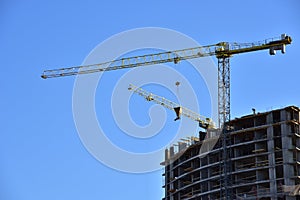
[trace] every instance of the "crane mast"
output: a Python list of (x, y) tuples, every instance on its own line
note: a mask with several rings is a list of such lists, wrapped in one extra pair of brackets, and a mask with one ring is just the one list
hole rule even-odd
[(137, 94), (143, 97), (148, 101), (151, 101), (164, 107), (171, 110), (175, 110), (175, 111), (179, 120), (180, 116), (181, 115), (182, 115), (189, 118), (194, 121), (198, 122), (200, 127), (206, 129), (210, 128), (214, 128), (214, 124), (210, 118), (207, 118), (193, 111), (167, 99), (163, 97), (156, 95), (145, 90), (132, 84), (130, 84), (128, 88), (128, 90), (132, 91)]

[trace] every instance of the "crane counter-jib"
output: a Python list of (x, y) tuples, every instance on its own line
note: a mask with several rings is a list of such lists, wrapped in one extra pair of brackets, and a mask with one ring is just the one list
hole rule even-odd
[(291, 37), (286, 35), (287, 34), (283, 34), (282, 33), (281, 38), (277, 38), (267, 39), (266, 40), (252, 43), (220, 43), (218, 44), (223, 44), (223, 48), (216, 50), (216, 56), (217, 58), (228, 57), (232, 56), (232, 55), (244, 53), (257, 51), (262, 50), (270, 50), (270, 54), (273, 55), (276, 53), (275, 50), (281, 50), (283, 54), (284, 52), (285, 54), (285, 45), (291, 44), (292, 40), (292, 38)]

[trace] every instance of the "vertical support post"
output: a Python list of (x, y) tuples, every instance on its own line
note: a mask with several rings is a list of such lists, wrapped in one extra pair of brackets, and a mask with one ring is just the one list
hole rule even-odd
[[(276, 176), (276, 163), (275, 148), (274, 135), (274, 131), (273, 126), (269, 126), (267, 129), (267, 139), (268, 137), (267, 144), (268, 155), (269, 169), (269, 174), (270, 186), (270, 190), (271, 200), (275, 200), (278, 199), (277, 193), (278, 193), (277, 189)], [(271, 113), (267, 115), (266, 125), (267, 124), (273, 124), (274, 122), (272, 113)]]
[[(285, 121), (281, 125), (281, 134), (282, 146), (283, 162), (283, 171), (284, 185), (289, 186), (295, 186), (295, 179), (292, 177), (295, 177), (294, 165), (290, 163), (294, 163), (294, 152), (290, 149), (294, 149), (292, 139), (292, 137), (288, 135), (292, 133), (291, 128), (291, 124), (288, 122), (292, 119), (288, 111), (284, 109), (285, 110), (281, 110), (280, 115), (281, 121)], [(296, 198), (293, 196), (287, 195), (285, 200), (292, 200)]]
[(222, 151), (220, 152), (222, 155), (223, 160), (221, 168), (222, 170), (222, 174), (220, 175), (221, 179), (220, 181), (221, 189), (220, 188), (221, 195), (221, 199), (230, 200), (234, 199), (233, 198), (232, 179), (232, 164), (231, 157), (232, 159), (231, 143), (231, 139), (230, 130), (226, 128), (227, 129), (224, 128), (220, 131), (222, 131), (221, 135), (222, 145)]
[(228, 122), (230, 119), (230, 64), (229, 57), (219, 57), (218, 60), (218, 117), (219, 129), (220, 127), (221, 129), (225, 122)]
[(231, 144), (230, 132), (229, 127), (226, 127), (225, 124), (230, 121), (230, 65), (229, 56), (219, 56), (218, 59), (218, 119), (219, 127), (221, 131), (221, 136), (223, 151), (220, 152), (223, 158), (223, 164), (222, 169), (223, 167), (220, 183), (220, 193), (221, 191), (220, 198), (223, 199), (228, 200), (232, 199), (231, 176), (231, 151), (230, 147), (228, 148)]

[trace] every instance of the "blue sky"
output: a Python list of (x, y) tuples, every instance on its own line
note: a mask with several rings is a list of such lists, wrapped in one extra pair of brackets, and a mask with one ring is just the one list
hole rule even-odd
[[(269, 56), (267, 51), (234, 56), (231, 60), (231, 116), (236, 117), (251, 113), (251, 107), (260, 112), (284, 106), (293, 105), (300, 106), (299, 78), (300, 26), (300, 4), (297, 0), (235, 1), (156, 1), (109, 1), (104, 3), (100, 1), (43, 1), (31, 0), (25, 1), (11, 0), (1, 0), (0, 5), (0, 48), (1, 68), (0, 89), (1, 93), (0, 106), (1, 113), (0, 118), (0, 200), (43, 200), (120, 199), (159, 199), (163, 196), (161, 170), (148, 173), (136, 174), (121, 172), (110, 168), (98, 161), (86, 150), (79, 137), (73, 120), (72, 107), (72, 99), (73, 87), (76, 77), (43, 80), (39, 77), (44, 69), (80, 65), (91, 51), (100, 43), (113, 35), (133, 28), (152, 27), (160, 27), (176, 30), (189, 36), (203, 45), (212, 44), (222, 41), (237, 42), (250, 42), (278, 36), (285, 32), (293, 38), (293, 44), (288, 46), (286, 55)], [(97, 115), (107, 114), (108, 118), (102, 121), (104, 127), (109, 133), (108, 137), (122, 148), (137, 152), (147, 152), (163, 146), (178, 127), (173, 121), (174, 113), (167, 111), (166, 127), (152, 140), (136, 141), (122, 132), (113, 121), (110, 111), (104, 109), (111, 96), (113, 85), (126, 70), (123, 72), (112, 72), (105, 74), (104, 83), (97, 89), (96, 104)], [(188, 68), (188, 63), (182, 62), (179, 66), (187, 66), (187, 70), (180, 70), (195, 87), (199, 99), (199, 103), (204, 115), (210, 115), (207, 90), (201, 78), (193, 76), (193, 71)], [(141, 126), (149, 123), (148, 109), (152, 106), (137, 97), (133, 97), (130, 108), (133, 119)], [(147, 89), (176, 100), (171, 93), (156, 86), (148, 86)], [(157, 140), (163, 141), (157, 144)]]

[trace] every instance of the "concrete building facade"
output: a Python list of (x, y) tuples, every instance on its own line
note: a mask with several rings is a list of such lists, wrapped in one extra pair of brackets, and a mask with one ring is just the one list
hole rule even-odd
[[(206, 132), (200, 132), (200, 138), (191, 137), (187, 142), (179, 142), (177, 146), (173, 146), (166, 150), (164, 164), (164, 184), (165, 196), (162, 200), (206, 200), (225, 199), (224, 197), (229, 194), (231, 199), (271, 199), (294, 200), (299, 199), (300, 183), (300, 137), (299, 126), (300, 122), (299, 113), (299, 108), (294, 106), (290, 106), (285, 108), (262, 113), (253, 113), (253, 114), (234, 119), (227, 123), (228, 127), (227, 140), (219, 139), (219, 131), (209, 130)], [(226, 151), (224, 151), (224, 143), (226, 146)]]

